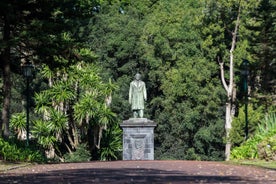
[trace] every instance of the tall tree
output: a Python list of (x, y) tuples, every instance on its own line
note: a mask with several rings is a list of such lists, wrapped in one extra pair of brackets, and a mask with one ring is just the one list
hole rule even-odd
[(203, 19), (205, 26), (202, 32), (206, 38), (204, 42), (204, 49), (211, 57), (211, 59), (218, 61), (220, 65), (222, 85), (223, 85), (226, 91), (227, 100), (226, 103), (226, 109), (225, 122), (226, 136), (225, 157), (227, 161), (230, 157), (231, 145), (231, 141), (229, 135), (232, 125), (232, 121), (236, 112), (237, 106), (237, 82), (240, 76), (234, 76), (239, 72), (238, 70), (243, 58), (251, 58), (252, 56), (249, 51), (249, 46), (247, 38), (251, 33), (246, 28), (246, 22), (250, 22), (247, 15), (258, 5), (258, 1), (252, 1), (248, 2), (242, 1), (226, 1), (222, 0), (220, 1), (214, 1), (206, 2), (204, 12), (205, 16)]
[(11, 54), (11, 50), (14, 46), (18, 44), (17, 37), (18, 36), (16, 28), (24, 16), (24, 14), (22, 11), (21, 3), (24, 3), (25, 1), (20, 2), (14, 1), (1, 1), (0, 6), (1, 16), (0, 20), (1, 26), (1, 38), (2, 42), (0, 46), (1, 48), (0, 59), (1, 63), (1, 68), (3, 83), (2, 90), (3, 94), (3, 98), (2, 111), (0, 123), (0, 136), (9, 137), (9, 124), (11, 97), (11, 65), (12, 61)]
[(251, 47), (248, 49), (252, 56), (251, 59), (251, 69), (253, 70), (251, 76), (252, 84), (252, 96), (260, 100), (259, 104), (264, 104), (267, 110), (276, 103), (275, 91), (276, 81), (276, 73), (275, 75), (276, 67), (276, 63), (275, 59), (276, 55), (276, 48), (275, 41), (276, 37), (275, 30), (276, 15), (275, 13), (276, 9), (276, 5), (275, 1), (267, 0), (262, 0), (255, 6), (249, 14), (248, 21), (244, 24), (251, 34), (248, 34), (247, 38)]
[(0, 133), (7, 137), (9, 136), (9, 119), (11, 99), (11, 91), (12, 87), (11, 82), (11, 72), (20, 73), (20, 65), (28, 60), (39, 66), (42, 63), (46, 63), (52, 68), (73, 64), (71, 63), (66, 63), (63, 61), (54, 59), (54, 55), (57, 53), (71, 54), (74, 46), (78, 44), (70, 45), (72, 42), (65, 41), (71, 33), (79, 41), (83, 32), (81, 25), (84, 25), (89, 19), (83, 19), (83, 17), (92, 16), (93, 1), (88, 1), (77, 0), (59, 1), (7, 1), (5, 0), (0, 2), (0, 10), (1, 44), (1, 51), (0, 55), (1, 63), (1, 68), (3, 83), (2, 89), (3, 95), (2, 114), (0, 124)]
[(9, 111), (10, 107), (11, 89), (11, 77), (10, 58), (10, 45), (7, 43), (10, 41), (11, 31), (10, 19), (9, 15), (6, 15), (4, 19), (4, 25), (5, 23), (4, 29), (3, 40), (7, 45), (4, 49), (0, 56), (0, 60), (2, 64), (1, 66), (2, 72), (3, 83), (3, 87), (2, 89), (4, 98), (3, 101), (2, 114), (0, 122), (0, 135), (4, 135), (2, 136), (7, 137), (9, 136)]
[(140, 44), (141, 34), (143, 32), (144, 20), (145, 17), (149, 12), (150, 7), (154, 4), (152, 0), (144, 0), (142, 1), (131, 1), (131, 3), (126, 3), (102, 4), (100, 12), (96, 13), (95, 18), (93, 18), (93, 24), (89, 25), (91, 29), (89, 43), (92, 49), (100, 56), (99, 60), (99, 64), (105, 68), (106, 74), (111, 75), (120, 87), (120, 89), (114, 95), (112, 108), (118, 113), (121, 118), (129, 118), (131, 114), (129, 108), (129, 103), (124, 99), (128, 99), (128, 90), (129, 84), (136, 72), (140, 72), (143, 77), (147, 77), (148, 67), (147, 68), (148, 63), (142, 56), (144, 51), (142, 49)]
[[(151, 90), (156, 92), (156, 97), (152, 99), (151, 103), (154, 116), (159, 124), (157, 129), (158, 133), (157, 138), (158, 147), (156, 152), (160, 158), (189, 159), (201, 159), (203, 160), (218, 159), (222, 157), (221, 150), (223, 140), (219, 139), (222, 133), (222, 121), (218, 120), (222, 112), (220, 106), (222, 102), (219, 98), (222, 94), (221, 88), (218, 84), (218, 80), (213, 77), (217, 75), (216, 64), (205, 59), (201, 50), (201, 39), (198, 30), (200, 26), (200, 17), (197, 12), (201, 12), (201, 5), (192, 1), (177, 1), (171, 2), (161, 1), (159, 5), (149, 18), (144, 37), (148, 40), (145, 49), (146, 58), (150, 60), (151, 71), (149, 72), (150, 79), (155, 84)], [(208, 92), (213, 90), (213, 95)]]
[(169, 2), (164, 0), (156, 1), (146, 0), (142, 3), (133, 1), (124, 7), (124, 15), (118, 11), (120, 4), (100, 8), (104, 9), (97, 14), (94, 20), (96, 25), (91, 35), (91, 45), (101, 57), (101, 64), (112, 72), (113, 77), (118, 83), (120, 87), (118, 95), (114, 95), (114, 101), (113, 106), (122, 118), (128, 118), (132, 115), (128, 110), (127, 97), (130, 79), (137, 71), (141, 71), (147, 86), (149, 97), (145, 116), (159, 123), (156, 136), (156, 158), (166, 158), (170, 157), (176, 159), (218, 159), (223, 157), (223, 139), (221, 139), (223, 133), (222, 108), (222, 98), (223, 91), (217, 78), (218, 73), (216, 63), (204, 58), (201, 48), (202, 38), (197, 30), (201, 25), (198, 12), (202, 12), (201, 4), (193, 1), (177, 1)]
[(230, 52), (229, 65), (229, 83), (227, 84), (225, 79), (224, 72), (223, 62), (220, 61), (220, 57), (219, 59), (218, 57), (221, 71), (221, 79), (224, 87), (227, 93), (226, 111), (225, 120), (226, 138), (225, 153), (225, 157), (227, 161), (230, 159), (231, 145), (230, 137), (230, 133), (232, 126), (232, 121), (235, 114), (235, 110), (236, 90), (234, 80), (234, 52), (236, 45), (238, 30), (240, 22), (240, 18), (241, 6), (240, 4), (238, 8), (237, 19), (235, 25), (234, 31), (232, 33), (232, 40)]

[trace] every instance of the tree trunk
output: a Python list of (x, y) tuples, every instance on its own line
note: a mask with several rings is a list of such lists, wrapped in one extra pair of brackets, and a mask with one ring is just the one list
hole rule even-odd
[[(10, 108), (11, 88), (11, 83), (10, 56), (10, 45), (9, 47), (8, 43), (6, 47), (1, 55), (2, 70), (3, 86), (3, 99), (2, 116), (0, 126), (0, 135), (6, 138), (10, 137), (9, 136), (9, 112)], [(3, 17), (5, 22), (4, 21), (3, 39), (6, 44), (10, 39), (10, 25), (8, 16)]]
[(240, 14), (241, 9), (241, 5), (239, 5), (239, 8), (236, 22), (234, 31), (232, 34), (232, 42), (230, 52), (230, 56), (229, 75), (229, 82), (228, 86), (225, 80), (223, 62), (219, 61), (220, 65), (221, 75), (221, 79), (224, 87), (227, 93), (226, 111), (225, 120), (226, 139), (225, 152), (225, 159), (226, 161), (230, 160), (231, 146), (230, 133), (232, 126), (232, 120), (235, 113), (235, 108), (234, 104), (236, 96), (235, 92), (234, 73), (234, 55), (233, 53), (235, 49), (236, 44), (236, 40), (239, 26)]
[(230, 123), (232, 123), (231, 108), (231, 103), (226, 103), (226, 121), (225, 123), (226, 137), (225, 154), (225, 159), (227, 162), (230, 158), (231, 146), (231, 142), (229, 138), (231, 129), (232, 128), (232, 124)]
[(3, 64), (3, 70), (2, 68), (3, 76), (3, 98), (4, 96), (3, 103), (2, 111), (1, 128), (1, 134), (6, 138), (10, 137), (9, 136), (9, 111), (10, 107), (11, 89), (10, 70), (10, 65), (7, 56), (3, 56), (2, 60)]

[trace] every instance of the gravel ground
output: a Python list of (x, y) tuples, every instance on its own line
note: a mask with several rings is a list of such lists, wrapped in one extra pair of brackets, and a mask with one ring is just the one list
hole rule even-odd
[(53, 164), (30, 165), (6, 171), (2, 171), (0, 174), (0, 183), (37, 183), (42, 184), (46, 183), (51, 184), (70, 184), (76, 183), (80, 184), (91, 183), (101, 183), (123, 184), (150, 183), (155, 184), (160, 183), (168, 184), (181, 183), (247, 183), (252, 184), (256, 183), (267, 184), (276, 183), (276, 170), (258, 168), (253, 166), (245, 166), (231, 165), (224, 162), (183, 161), (115, 161), (111, 162), (97, 162), (75, 163)]

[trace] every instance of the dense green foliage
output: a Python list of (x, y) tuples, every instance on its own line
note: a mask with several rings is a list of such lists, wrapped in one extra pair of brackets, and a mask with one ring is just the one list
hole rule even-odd
[[(66, 147), (70, 153), (74, 150), (78, 148), (80, 143), (89, 143), (91, 152), (94, 152), (96, 148), (100, 149), (100, 145), (102, 132), (116, 122), (116, 117), (105, 102), (106, 99), (116, 87), (111, 82), (107, 83), (104, 83), (98, 74), (97, 67), (93, 65), (81, 63), (76, 66), (74, 65), (63, 71), (59, 71), (59, 74), (52, 73), (51, 81), (52, 85), (50, 88), (40, 92), (35, 95), (36, 107), (35, 111), (42, 116), (34, 122), (32, 133), (33, 136), (38, 139), (38, 143), (46, 149), (53, 152), (54, 156), (58, 156), (62, 157), (62, 152), (59, 151), (61, 146)], [(48, 74), (49, 68), (45, 67), (42, 72), (46, 75)]]
[(276, 160), (276, 141), (275, 137), (276, 133), (276, 117), (275, 112), (274, 114), (270, 114), (265, 117), (259, 124), (255, 134), (248, 141), (244, 143), (239, 147), (234, 148), (231, 155), (232, 159), (254, 159), (258, 158), (268, 160)]
[[(115, 14), (116, 5), (103, 8), (110, 8), (99, 14), (95, 19), (96, 26), (91, 34), (91, 48), (102, 57), (100, 62), (104, 66), (111, 72), (121, 88), (119, 92), (114, 95), (114, 102), (113, 107), (116, 112), (116, 105), (121, 107), (118, 112), (122, 115), (122, 118), (129, 118), (130, 114), (128, 110), (129, 107), (126, 100), (128, 93), (128, 86), (131, 79), (137, 71), (143, 75), (146, 82), (149, 95), (149, 99), (147, 111), (147, 117), (155, 120), (158, 124), (156, 136), (156, 158), (161, 159), (169, 158), (172, 159), (195, 159), (187, 154), (191, 148), (195, 148), (197, 158), (202, 159), (215, 159), (222, 158), (223, 152), (223, 139), (221, 139), (223, 132), (223, 97), (224, 93), (220, 84), (219, 78), (213, 78), (217, 75), (216, 64), (205, 59), (201, 51), (201, 43), (200, 32), (195, 30), (199, 25), (197, 16), (197, 12), (200, 8), (200, 4), (189, 2), (176, 1), (172, 2), (160, 1), (155, 5), (146, 0), (144, 3), (132, 2), (131, 5), (125, 7), (126, 14)], [(144, 12), (152, 12), (147, 15)], [(100, 36), (104, 31), (104, 36)]]
[[(246, 138), (245, 131), (245, 107), (243, 106), (239, 108), (238, 116), (233, 120), (233, 127), (231, 131), (231, 137), (234, 148), (236, 146), (238, 146), (245, 141), (245, 136)], [(248, 125), (250, 138), (253, 134), (254, 135), (259, 123), (261, 122), (265, 115), (264, 112), (263, 107), (261, 106), (258, 108), (253, 108), (253, 104), (250, 104), (248, 108), (248, 114), (250, 114), (250, 115), (248, 119)]]
[(39, 163), (46, 162), (46, 158), (42, 152), (33, 147), (31, 148), (27, 148), (27, 150), (23, 144), (19, 142), (10, 142), (6, 141), (1, 138), (0, 139), (0, 158), (1, 160), (10, 161), (30, 162), (35, 162)]
[[(131, 116), (130, 107), (127, 100), (128, 96), (129, 84), (136, 72), (141, 72), (147, 88), (148, 98), (146, 104), (145, 117), (153, 120), (158, 123), (155, 133), (155, 159), (166, 159), (223, 160), (225, 143), (225, 103), (228, 99), (221, 83), (219, 62), (224, 62), (226, 80), (228, 84), (229, 52), (239, 7), (241, 7), (239, 28), (234, 53), (234, 73), (235, 97), (232, 102), (236, 109), (232, 109), (235, 116), (231, 133), (231, 141), (234, 147), (233, 158), (240, 157), (236, 150), (242, 144), (250, 144), (258, 132), (258, 125), (265, 124), (264, 118), (266, 113), (275, 112), (276, 31), (276, 4), (273, 0), (232, 1), (222, 0), (197, 1), (191, 0), (141, 0), (137, 1), (97, 0), (10, 1), (6, 0), (0, 2), (0, 57), (2, 65), (0, 83), (2, 87), (0, 98), (2, 114), (0, 135), (7, 138), (7, 126), (11, 131), (10, 137), (25, 140), (26, 129), (24, 108), (26, 104), (24, 100), (27, 94), (20, 66), (29, 59), (35, 66), (36, 72), (31, 83), (31, 133), (32, 143), (44, 150), (47, 157), (63, 161), (106, 160), (121, 159), (122, 143), (122, 132), (118, 124)], [(246, 102), (240, 66), (244, 57), (250, 61), (248, 81), (250, 85), (248, 107), (250, 139), (245, 143), (244, 121), (245, 117), (244, 106)], [(259, 145), (274, 144), (268, 135), (257, 140), (264, 142)], [(249, 155), (254, 154), (248, 149), (243, 149)], [(254, 148), (248, 147), (252, 150), (258, 150), (254, 142)]]
[(73, 153), (68, 153), (64, 155), (64, 161), (67, 162), (83, 162), (90, 161), (91, 157), (91, 155), (89, 151), (87, 150), (87, 146), (84, 144), (80, 144)]

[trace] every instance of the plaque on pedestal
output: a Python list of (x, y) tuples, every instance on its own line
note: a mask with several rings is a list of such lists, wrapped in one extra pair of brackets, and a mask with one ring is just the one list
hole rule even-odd
[(154, 160), (154, 128), (156, 127), (156, 123), (146, 118), (131, 118), (128, 120), (126, 120), (121, 124), (120, 125), (123, 130), (123, 160)]

